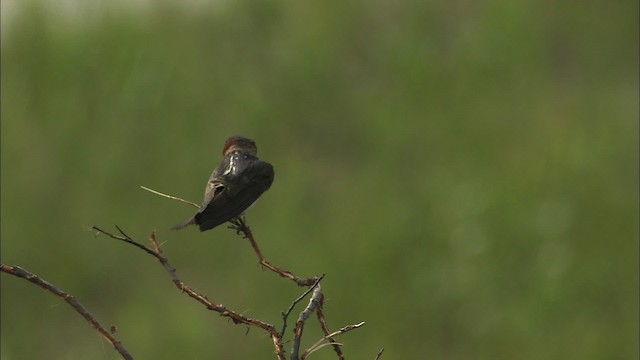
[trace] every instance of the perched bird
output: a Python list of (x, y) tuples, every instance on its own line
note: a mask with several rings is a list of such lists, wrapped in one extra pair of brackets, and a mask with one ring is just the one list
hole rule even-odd
[(223, 158), (221, 163), (213, 172), (206, 186), (203, 203), (198, 213), (183, 223), (175, 226), (170, 230), (179, 230), (190, 225), (198, 225), (200, 231), (208, 230), (238, 217), (258, 199), (260, 195), (270, 188), (274, 178), (274, 171), (272, 165), (257, 158), (257, 147), (253, 140), (240, 136), (234, 136), (227, 139), (223, 148)]

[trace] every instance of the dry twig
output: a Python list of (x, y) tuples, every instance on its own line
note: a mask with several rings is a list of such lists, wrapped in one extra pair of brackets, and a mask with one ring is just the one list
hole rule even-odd
[(327, 335), (316, 342), (315, 344), (310, 347), (302, 354), (301, 359), (304, 360), (308, 355), (317, 350), (321, 347), (327, 345), (326, 341), (334, 337), (345, 333), (362, 326), (366, 323), (362, 322), (356, 324), (348, 325), (344, 327), (339, 330)]
[[(315, 310), (325, 336), (313, 345), (302, 354), (301, 359), (305, 359), (308, 355), (325, 346), (332, 345), (339, 359), (345, 360), (339, 345), (333, 337), (362, 326), (364, 322), (358, 324), (346, 326), (330, 334), (322, 310), (324, 297), (320, 283), (324, 275), (303, 279), (290, 272), (270, 263), (262, 254), (245, 219), (241, 216), (231, 221), (231, 228), (244, 237), (248, 239), (261, 265), (283, 277), (291, 280), (299, 286), (306, 286), (310, 288), (295, 300), (286, 312), (282, 312), (283, 322), (282, 332), (278, 333), (274, 326), (260, 320), (247, 317), (220, 304), (214, 303), (205, 296), (192, 288), (177, 277), (176, 270), (169, 262), (156, 239), (155, 232), (151, 232), (150, 236), (151, 248), (136, 241), (116, 225), (119, 235), (114, 234), (92, 225), (91, 229), (114, 239), (122, 241), (138, 248), (157, 259), (171, 278), (176, 287), (184, 293), (204, 305), (207, 309), (217, 312), (222, 316), (230, 318), (235, 324), (243, 324), (260, 328), (269, 334), (274, 345), (276, 357), (280, 360), (284, 360), (283, 336), (286, 329), (288, 316), (296, 305), (310, 293), (312, 294), (308, 305), (300, 314), (295, 326), (291, 354), (291, 360), (299, 360), (298, 353), (305, 322)], [(77, 301), (75, 297), (61, 290), (37, 276), (17, 266), (0, 264), (1, 271), (29, 281), (52, 293), (65, 301), (87, 320), (91, 325), (95, 329), (110, 342), (122, 357), (127, 360), (134, 359), (119, 341), (113, 336), (115, 326), (111, 326), (111, 331), (106, 330), (84, 306)], [(182, 202), (200, 208), (198, 204), (181, 198), (169, 195), (141, 186), (145, 190), (164, 197)], [(382, 348), (375, 359), (379, 359), (384, 349)]]
[[(299, 316), (294, 331), (294, 338), (292, 344), (291, 359), (299, 360), (298, 356), (301, 338), (305, 322), (312, 312), (316, 311), (322, 329), (325, 335), (319, 342), (304, 352), (303, 359), (312, 352), (326, 345), (333, 345), (339, 360), (345, 360), (338, 343), (335, 342), (334, 337), (361, 326), (365, 323), (347, 326), (330, 334), (322, 309), (324, 296), (321, 290), (320, 282), (324, 276), (316, 276), (304, 279), (297, 276), (292, 272), (281, 268), (269, 262), (263, 255), (243, 215), (230, 221), (229, 227), (244, 238), (248, 239), (259, 261), (260, 265), (276, 273), (284, 278), (290, 279), (299, 286), (306, 286), (310, 288), (294, 301), (287, 311), (282, 313), (283, 319), (283, 327), (281, 332), (277, 333), (272, 325), (253, 319), (246, 318), (239, 314), (225, 309), (227, 313), (221, 315), (231, 317), (235, 323), (241, 323), (256, 326), (268, 332), (272, 337), (278, 358), (283, 358), (282, 341), (286, 327), (287, 318), (293, 309), (303, 298), (312, 293), (309, 303)], [(119, 228), (118, 229), (123, 236), (115, 236), (95, 227), (94, 229), (112, 237), (132, 244), (155, 256), (162, 264), (169, 273), (177, 287), (204, 304), (209, 309), (220, 312), (217, 308), (222, 307), (212, 303), (205, 297), (188, 288), (184, 283), (175, 277), (175, 269), (169, 265), (155, 239), (155, 233), (151, 233), (151, 241), (155, 250), (151, 250), (134, 241)], [(196, 203), (181, 198), (166, 194), (141, 186), (145, 190), (164, 197), (186, 203), (198, 208), (201, 208)]]
[(324, 276), (324, 274), (322, 274), (311, 287), (295, 300), (293, 301), (291, 305), (287, 311), (282, 313), (283, 321), (283, 327), (280, 333), (284, 334), (286, 329), (287, 323), (287, 319), (290, 314), (295, 306), (302, 300), (317, 287)]
[(148, 188), (144, 186), (140, 186), (140, 188), (160, 196), (179, 201), (184, 203), (189, 204), (199, 209), (200, 209), (200, 205), (197, 204), (188, 200), (187, 200), (177, 197), (159, 192), (155, 190)]
[(210, 300), (204, 295), (196, 291), (189, 286), (177, 277), (175, 268), (171, 266), (168, 260), (164, 255), (155, 237), (155, 232), (151, 233), (150, 238), (153, 248), (153, 250), (135, 241), (116, 226), (121, 235), (117, 235), (110, 233), (95, 226), (91, 228), (114, 239), (126, 242), (144, 250), (147, 253), (155, 257), (161, 264), (170, 276), (176, 287), (186, 294), (204, 305), (208, 309), (217, 312), (222, 316), (230, 318), (236, 324), (243, 324), (257, 327), (267, 332), (271, 337), (278, 359), (285, 360), (282, 342), (282, 337), (277, 331), (274, 326), (260, 320), (247, 317), (220, 304), (216, 304)]
[(304, 328), (305, 322), (314, 310), (315, 311), (323, 302), (324, 296), (321, 291), (321, 287), (317, 286), (314, 290), (307, 306), (300, 314), (296, 323), (294, 330), (294, 338), (292, 343), (291, 358), (293, 360), (299, 360), (299, 352), (300, 342)]
[(77, 312), (87, 320), (91, 326), (110, 342), (123, 359), (132, 360), (133, 358), (119, 340), (114, 337), (112, 333), (99, 323), (98, 321), (76, 298), (36, 275), (18, 266), (0, 264), (0, 271), (7, 273), (26, 280), (50, 292), (66, 302)]
[(261, 265), (278, 274), (282, 277), (290, 279), (299, 286), (311, 286), (316, 282), (318, 277), (312, 277), (304, 279), (297, 276), (291, 272), (283, 269), (269, 262), (262, 254), (257, 243), (254, 238), (252, 233), (243, 216), (241, 216), (229, 222), (233, 225), (229, 227), (235, 230), (237, 234), (241, 235), (245, 238), (248, 239), (258, 258)]
[(326, 323), (326, 320), (324, 316), (323, 309), (323, 303), (321, 303), (316, 310), (316, 313), (322, 329), (325, 336), (329, 336), (328, 339), (329, 343), (331, 343), (337, 355), (339, 360), (343, 360), (345, 359), (340, 346), (335, 340), (334, 338), (330, 336), (330, 332)]

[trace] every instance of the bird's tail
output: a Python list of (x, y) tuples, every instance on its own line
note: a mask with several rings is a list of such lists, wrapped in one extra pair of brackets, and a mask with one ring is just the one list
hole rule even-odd
[(196, 225), (195, 218), (194, 216), (186, 221), (175, 226), (169, 230), (176, 231), (180, 230), (190, 225)]

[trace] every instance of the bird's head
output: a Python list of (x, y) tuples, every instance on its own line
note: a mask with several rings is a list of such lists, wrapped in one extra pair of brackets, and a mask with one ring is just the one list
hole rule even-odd
[(254, 141), (248, 138), (240, 136), (232, 136), (226, 140), (223, 149), (223, 156), (225, 156), (229, 153), (234, 151), (238, 151), (248, 153), (253, 156), (257, 156), (257, 147)]

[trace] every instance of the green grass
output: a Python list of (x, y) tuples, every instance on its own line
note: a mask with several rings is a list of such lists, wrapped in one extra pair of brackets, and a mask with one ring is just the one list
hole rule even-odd
[[(265, 255), (273, 262), (304, 276), (325, 273), (326, 315), (331, 329), (366, 320), (366, 326), (341, 337), (348, 359), (371, 359), (384, 346), (384, 359), (631, 359), (638, 358), (638, 3), (492, 1), (483, 3), (357, 2), (293, 2), (259, 1), (220, 4), (191, 11), (162, 4), (144, 13), (109, 6), (83, 19), (68, 19), (45, 10), (35, 1), (17, 16), (2, 42), (1, 172), (2, 262), (23, 266), (75, 295), (106, 325), (117, 324), (119, 338), (139, 359), (273, 358), (270, 340), (261, 332), (233, 325), (177, 292), (157, 262), (136, 249), (87, 232), (86, 226), (117, 224), (142, 242), (153, 228), (181, 278), (213, 299), (250, 316), (279, 324), (279, 315), (301, 291), (270, 273), (260, 271), (249, 246), (230, 230), (168, 232), (169, 228), (193, 213), (190, 207), (143, 192), (139, 184), (199, 202), (206, 179), (219, 160), (222, 143), (228, 135), (244, 134), (257, 140), (261, 157), (275, 165), (275, 184), (249, 212), (248, 219)], [(3, 273), (1, 293), (1, 359), (117, 359), (116, 353), (76, 314), (57, 298)], [(310, 346), (321, 334), (311, 322), (306, 328), (303, 345)], [(335, 359), (329, 348), (313, 354), (314, 359)]]

